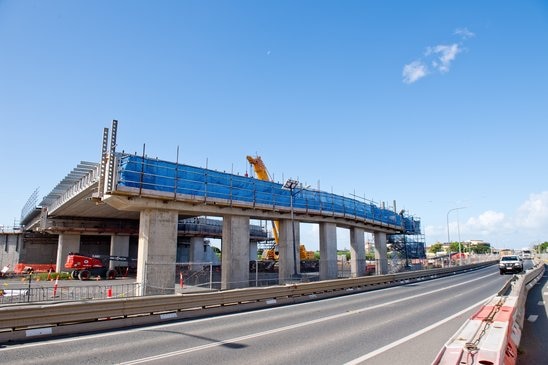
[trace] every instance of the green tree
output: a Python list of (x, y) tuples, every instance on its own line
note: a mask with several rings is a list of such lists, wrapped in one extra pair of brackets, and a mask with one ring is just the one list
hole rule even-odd
[(472, 246), (470, 247), (470, 251), (475, 253), (478, 254), (486, 254), (491, 252), (491, 247), (487, 244), (477, 244), (479, 245)]
[(541, 253), (547, 253), (548, 251), (548, 241), (546, 241), (534, 247), (536, 252)]
[(441, 243), (436, 243), (432, 245), (431, 245), (429, 249), (429, 252), (434, 253), (441, 251), (443, 246)]
[[(450, 252), (457, 253), (459, 252), (459, 242), (451, 242), (450, 245)], [(461, 252), (464, 252), (464, 244), (461, 243), (460, 248), (461, 246)]]

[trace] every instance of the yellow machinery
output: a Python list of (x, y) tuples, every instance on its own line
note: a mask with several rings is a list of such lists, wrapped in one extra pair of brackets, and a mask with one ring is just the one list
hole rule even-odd
[[(253, 167), (256, 175), (258, 179), (266, 181), (272, 181), (269, 174), (267, 169), (260, 156), (255, 157), (247, 156), (247, 160)], [(266, 250), (263, 253), (263, 258), (271, 260), (277, 260), (278, 258), (277, 249), (276, 248), (272, 249)], [(279, 240), (279, 221), (275, 220), (272, 223), (272, 228), (275, 244), (277, 247)]]
[(300, 244), (300, 260), (315, 260), (315, 252), (313, 251), (307, 251), (305, 245)]
[[(266, 181), (272, 181), (272, 180), (265, 165), (260, 156), (255, 157), (247, 156), (247, 160), (253, 167), (256, 175), (258, 179)], [(307, 251), (304, 245), (300, 245), (300, 260), (313, 260), (315, 259), (313, 251)], [(273, 260), (278, 260), (277, 248), (266, 250), (263, 253), (263, 258)], [(272, 229), (275, 242), (275, 246), (277, 246), (279, 242), (279, 221), (275, 220), (272, 223)]]

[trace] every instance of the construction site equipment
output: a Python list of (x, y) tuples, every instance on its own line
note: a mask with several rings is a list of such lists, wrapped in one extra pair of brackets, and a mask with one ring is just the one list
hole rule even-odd
[(72, 279), (87, 280), (93, 277), (102, 277), (110, 280), (115, 279), (118, 274), (116, 270), (109, 268), (109, 261), (116, 261), (129, 262), (131, 258), (123, 256), (104, 256), (100, 255), (86, 256), (75, 253), (71, 253), (67, 257), (65, 268), (72, 269), (71, 274)]
[[(265, 181), (272, 181), (272, 180), (265, 165), (260, 156), (254, 157), (250, 156), (246, 156), (247, 160), (253, 167), (255, 172), (258, 179)], [(279, 241), (279, 221), (275, 220), (272, 223), (272, 229), (276, 246)]]
[[(248, 161), (253, 167), (255, 172), (258, 179), (266, 181), (272, 181), (271, 177), (265, 165), (260, 156), (253, 157), (248, 155), (246, 157)], [(275, 242), (274, 246), (272, 248), (264, 250), (262, 257), (263, 259), (272, 260), (278, 260), (278, 253), (277, 246), (279, 242), (279, 221), (275, 220), (276, 221), (272, 221), (272, 229)], [(314, 251), (307, 251), (305, 246), (301, 244), (300, 247), (300, 260), (315, 260)]]
[(306, 249), (305, 245), (301, 244), (300, 247), (300, 259), (303, 260), (315, 260), (315, 252), (306, 250)]
[(31, 263), (33, 264), (25, 263), (17, 263), (14, 269), (14, 273), (17, 274), (26, 274), (30, 272), (38, 273), (43, 272), (55, 272), (56, 270), (56, 265), (54, 264), (39, 264)]

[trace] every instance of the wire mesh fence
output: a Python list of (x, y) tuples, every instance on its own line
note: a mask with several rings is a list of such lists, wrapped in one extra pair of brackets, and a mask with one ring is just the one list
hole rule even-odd
[[(141, 284), (132, 279), (106, 281), (75, 281), (61, 280), (56, 285), (54, 281), (31, 281), (23, 282), (14, 279), (4, 280), (0, 288), (0, 304), (58, 301), (71, 301), (134, 297), (142, 295), (169, 294), (182, 294), (186, 293), (222, 290), (222, 276), (221, 267), (210, 262), (194, 262), (190, 263), (147, 263), (145, 267), (147, 280)], [(321, 271), (330, 275), (329, 279), (344, 278), (379, 274), (380, 260), (358, 260), (355, 268), (350, 261), (341, 258), (335, 261), (315, 260), (302, 261), (298, 275), (291, 274), (287, 277), (281, 277), (279, 273), (279, 262), (264, 260), (250, 261), (248, 281), (224, 283), (225, 287), (257, 287), (279, 285), (291, 283), (319, 281), (321, 277), (320, 268), (324, 264), (330, 269)], [(405, 271), (464, 265), (496, 260), (497, 255), (470, 255), (462, 258), (408, 259), (390, 256), (386, 263), (387, 270), (389, 274)], [(164, 287), (155, 286), (151, 283), (166, 283)], [(170, 280), (165, 280), (167, 274)]]
[(79, 282), (76, 284), (66, 285), (64, 280), (57, 284), (50, 282), (46, 283), (32, 282), (22, 284), (10, 282), (4, 282), (3, 288), (0, 291), (0, 304), (23, 303), (57, 301), (74, 301), (132, 297), (141, 295), (141, 285), (135, 282), (129, 283), (117, 284), (114, 282), (102, 282), (99, 284)]

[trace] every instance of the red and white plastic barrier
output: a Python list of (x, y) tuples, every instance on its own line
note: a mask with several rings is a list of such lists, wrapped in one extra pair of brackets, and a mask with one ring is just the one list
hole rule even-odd
[(513, 284), (511, 293), (507, 295), (494, 297), (469, 319), (443, 347), (432, 364), (437, 365), (469, 365), (473, 364), (496, 365), (516, 365), (523, 324), (527, 292), (530, 287), (526, 283), (536, 280), (544, 273), (544, 265), (525, 275), (520, 276)]

